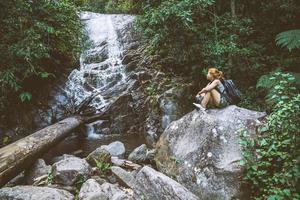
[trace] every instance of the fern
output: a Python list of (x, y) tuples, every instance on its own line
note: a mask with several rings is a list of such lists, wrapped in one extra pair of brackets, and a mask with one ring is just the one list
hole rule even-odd
[(300, 48), (300, 29), (294, 29), (296, 30), (291, 30), (279, 33), (276, 37), (276, 44), (281, 47), (285, 47), (290, 51), (294, 49)]

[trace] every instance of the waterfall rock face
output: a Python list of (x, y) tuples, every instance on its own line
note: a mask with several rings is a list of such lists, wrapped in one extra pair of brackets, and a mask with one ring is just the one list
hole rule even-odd
[(256, 129), (256, 125), (260, 124), (259, 119), (265, 116), (264, 113), (252, 111), (234, 106), (230, 106), (223, 109), (215, 109), (209, 110), (205, 113), (196, 110), (187, 114), (179, 120), (173, 122), (167, 127), (157, 143), (157, 152), (155, 159), (159, 170), (174, 178), (195, 194), (204, 199), (218, 199), (226, 200), (239, 195), (241, 183), (240, 177), (242, 174), (243, 167), (238, 163), (242, 159), (241, 148), (239, 144), (239, 135), (241, 129), (246, 129), (249, 134), (255, 134)]
[[(123, 134), (128, 128), (123, 126), (131, 119), (126, 116), (132, 112), (130, 105), (132, 101), (128, 91), (133, 85), (132, 80), (128, 79), (124, 65), (122, 64), (123, 52), (129, 48), (132, 48), (132, 44), (136, 42), (136, 37), (133, 30), (133, 24), (135, 17), (130, 15), (120, 15), (100, 14), (89, 12), (81, 12), (80, 17), (83, 22), (88, 38), (86, 48), (82, 53), (80, 59), (80, 67), (72, 71), (68, 77), (68, 79), (62, 87), (62, 91), (53, 92), (54, 99), (51, 103), (51, 109), (58, 113), (59, 117), (67, 110), (72, 110), (74, 106), (78, 106), (81, 102), (90, 96), (97, 93), (96, 96), (90, 104), (90, 109), (97, 113), (105, 110), (110, 107), (109, 113), (111, 117), (110, 123), (103, 123), (103, 121), (98, 121), (87, 125), (87, 135), (92, 138), (99, 138), (104, 135), (115, 133)], [(114, 103), (117, 99), (118, 103)]]

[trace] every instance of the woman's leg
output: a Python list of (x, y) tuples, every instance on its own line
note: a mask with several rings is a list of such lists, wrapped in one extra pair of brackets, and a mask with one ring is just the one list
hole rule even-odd
[(220, 94), (216, 89), (214, 89), (210, 91), (211, 100), (213, 104), (213, 105), (218, 106), (219, 106), (220, 102), (221, 95)]
[(211, 93), (210, 92), (206, 92), (202, 100), (201, 104), (205, 109), (207, 106), (207, 105), (211, 100)]

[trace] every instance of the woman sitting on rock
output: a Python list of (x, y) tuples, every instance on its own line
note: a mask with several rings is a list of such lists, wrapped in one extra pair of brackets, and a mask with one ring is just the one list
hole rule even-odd
[(227, 94), (224, 86), (221, 81), (225, 80), (225, 78), (223, 72), (215, 68), (209, 68), (207, 76), (207, 79), (210, 81), (206, 87), (204, 87), (201, 91), (200, 90), (196, 96), (196, 102), (198, 103), (193, 103), (196, 107), (203, 111), (205, 111), (208, 105), (215, 106), (219, 108), (227, 107), (230, 103), (228, 99), (228, 95)]

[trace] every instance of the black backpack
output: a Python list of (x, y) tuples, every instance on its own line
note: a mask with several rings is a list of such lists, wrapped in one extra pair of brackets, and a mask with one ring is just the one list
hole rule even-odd
[(229, 99), (228, 99), (231, 104), (238, 104), (241, 100), (241, 94), (239, 90), (232, 80), (228, 79), (229, 80), (223, 80), (222, 83), (224, 85), (227, 95)]

